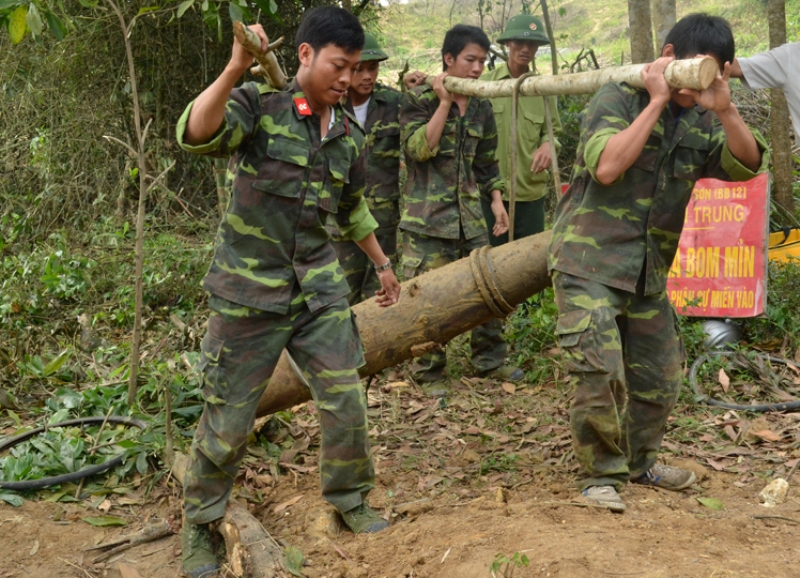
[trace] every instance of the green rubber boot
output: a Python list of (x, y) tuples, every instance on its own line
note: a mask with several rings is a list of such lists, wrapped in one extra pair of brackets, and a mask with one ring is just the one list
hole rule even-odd
[(216, 558), (215, 551), (208, 524), (194, 524), (184, 521), (182, 533), (182, 565), (184, 573), (191, 578), (211, 578), (217, 575), (220, 566)]
[(388, 522), (382, 518), (379, 514), (370, 508), (366, 502), (365, 502), (355, 508), (340, 514), (344, 522), (351, 531), (355, 534), (380, 532), (389, 526)]

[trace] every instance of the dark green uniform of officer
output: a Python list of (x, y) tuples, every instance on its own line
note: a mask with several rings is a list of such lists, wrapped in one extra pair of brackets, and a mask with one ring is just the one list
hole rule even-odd
[[(517, 112), (517, 155), (514, 238), (518, 239), (541, 232), (545, 226), (545, 205), (551, 174), (550, 169), (552, 161), (546, 118), (544, 96), (526, 96), (518, 99)], [(540, 19), (532, 15), (522, 14), (511, 18), (497, 42), (507, 45), (508, 61), (500, 64), (494, 69), (481, 75), (481, 80), (496, 81), (517, 78), (530, 72), (532, 63), (540, 45), (550, 45)], [(511, 175), (510, 137), (512, 116), (512, 96), (490, 98), (497, 126), (498, 139), (497, 156), (502, 178), (508, 183)], [(556, 96), (547, 97), (552, 119), (554, 138), (561, 134), (562, 127), (557, 108)], [(483, 211), (490, 231), (494, 225), (494, 217), (488, 203), (483, 201)], [(508, 234), (489, 236), (492, 247), (508, 243)], [(510, 183), (502, 196), (508, 210)], [(561, 145), (556, 141), (556, 149)]]
[[(388, 59), (388, 55), (383, 51), (373, 35), (365, 32), (365, 45), (361, 55), (361, 63), (349, 90), (348, 98), (344, 107), (355, 114), (354, 106), (363, 114), (366, 133), (367, 168), (365, 197), (371, 213), (379, 225), (375, 233), (381, 248), (394, 267), (397, 260), (397, 228), (400, 218), (399, 202), (400, 198), (399, 179), (401, 155), (399, 117), (403, 93), (375, 81), (379, 70), (379, 63)], [(336, 252), (350, 289), (348, 300), (353, 305), (374, 296), (381, 287), (373, 264), (366, 255), (356, 244), (340, 235), (334, 224), (328, 223), (332, 233)]]

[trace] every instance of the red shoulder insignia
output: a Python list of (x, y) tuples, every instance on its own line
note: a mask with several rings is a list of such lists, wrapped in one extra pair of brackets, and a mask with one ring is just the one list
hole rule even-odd
[(300, 116), (311, 116), (312, 112), (310, 107), (306, 99), (301, 97), (296, 97), (298, 98), (294, 98), (294, 103), (297, 111)]

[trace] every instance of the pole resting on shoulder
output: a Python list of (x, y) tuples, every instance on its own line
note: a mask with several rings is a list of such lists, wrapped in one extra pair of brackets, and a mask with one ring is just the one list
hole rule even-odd
[[(526, 79), (519, 87), (519, 96), (550, 96), (594, 93), (605, 84), (612, 82), (623, 82), (637, 88), (644, 88), (641, 72), (645, 64), (637, 64), (613, 67), (573, 74), (553, 76), (537, 76)], [(666, 68), (664, 75), (669, 86), (674, 89), (684, 89), (703, 90), (709, 87), (719, 72), (719, 67), (715, 58), (707, 57), (673, 61)], [(517, 79), (509, 79), (494, 81), (449, 77), (445, 77), (444, 86), (448, 91), (463, 95), (488, 98), (512, 96)], [(432, 85), (433, 77), (429, 76), (425, 83)]]

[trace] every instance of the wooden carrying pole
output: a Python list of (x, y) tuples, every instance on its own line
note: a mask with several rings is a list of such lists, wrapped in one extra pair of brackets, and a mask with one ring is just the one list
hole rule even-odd
[[(644, 88), (641, 72), (644, 64), (613, 67), (573, 74), (553, 76), (535, 76), (526, 79), (519, 87), (519, 96), (550, 96), (595, 93), (600, 87), (609, 82), (624, 82), (636, 88)], [(715, 59), (711, 57), (672, 61), (665, 70), (665, 77), (670, 88), (703, 90), (709, 87), (719, 72), (719, 67)], [(451, 77), (446, 77), (444, 85), (451, 92), (471, 96), (488, 98), (513, 96), (516, 79), (489, 81)], [(432, 84), (433, 77), (429, 76), (426, 82)]]
[(263, 76), (274, 87), (278, 89), (283, 89), (287, 83), (287, 78), (278, 61), (274, 51), (283, 43), (283, 37), (270, 44), (266, 52), (261, 52), (261, 42), (258, 36), (241, 22), (236, 21), (233, 25), (234, 35), (239, 43), (249, 52), (253, 55), (258, 65), (251, 69), (251, 72), (256, 75)]

